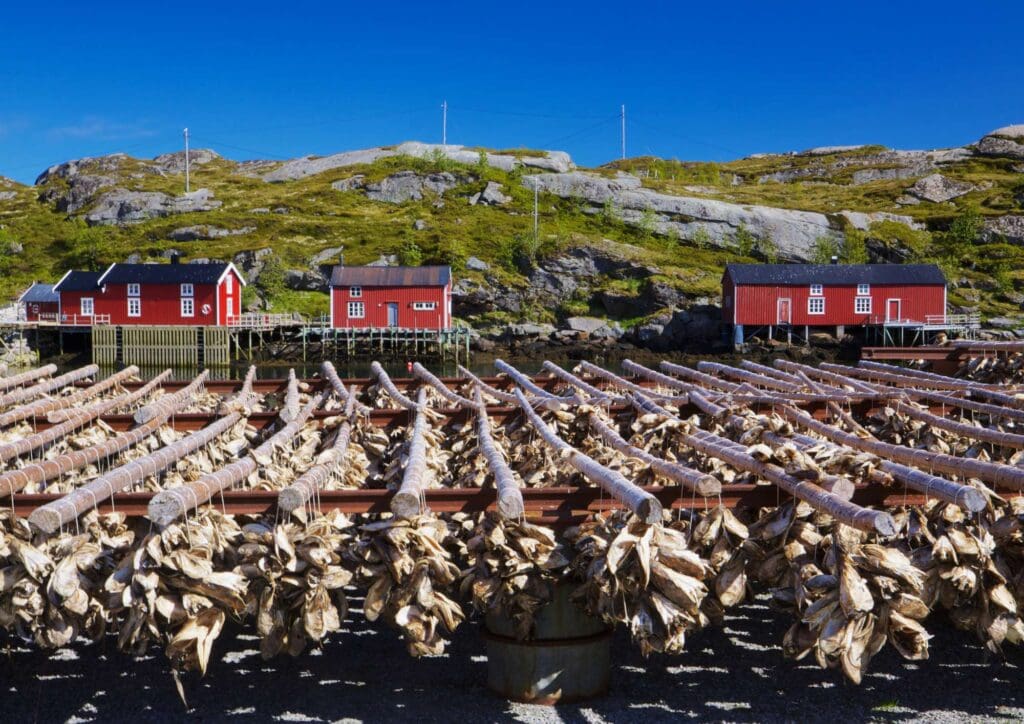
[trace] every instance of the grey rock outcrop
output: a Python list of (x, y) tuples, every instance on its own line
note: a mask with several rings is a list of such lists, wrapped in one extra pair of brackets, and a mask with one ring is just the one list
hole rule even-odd
[(846, 219), (853, 227), (859, 230), (868, 230), (871, 224), (882, 221), (890, 221), (903, 224), (913, 229), (920, 229), (924, 228), (923, 224), (916, 221), (913, 217), (885, 212), (863, 212), (843, 211), (838, 214)]
[(467, 270), (484, 272), (490, 270), (490, 265), (482, 260), (474, 256), (469, 256), (465, 264)]
[(91, 175), (117, 172), (125, 165), (133, 161), (130, 157), (123, 153), (114, 153), (109, 155), (94, 157), (84, 157), (80, 159), (73, 160), (51, 166), (38, 176), (35, 181), (35, 185), (39, 186), (44, 185), (55, 179), (62, 179), (67, 180), (77, 175), (87, 173)]
[(303, 291), (320, 291), (324, 292), (328, 291), (329, 286), (327, 277), (318, 270), (301, 270), (291, 269), (285, 271), (284, 278), (284, 282), (287, 287), (294, 290)]
[(315, 267), (323, 264), (332, 263), (341, 263), (340, 256), (344, 250), (344, 246), (336, 246), (326, 248), (317, 253), (310, 258), (310, 266)]
[(986, 220), (982, 236), (985, 241), (991, 242), (1001, 238), (1012, 244), (1024, 245), (1024, 215), (1007, 215), (997, 218)]
[(977, 145), (977, 151), (983, 155), (998, 156), (1020, 159), (1024, 159), (1024, 124), (1017, 124), (996, 129), (982, 138)]
[(613, 179), (580, 172), (558, 174), (537, 174), (523, 179), (523, 185), (530, 188), (537, 183), (542, 190), (564, 198), (580, 199), (591, 204), (590, 211), (596, 213), (609, 202), (627, 223), (640, 223), (646, 210), (653, 212), (656, 232), (690, 238), (700, 229), (704, 229), (714, 244), (721, 247), (730, 247), (739, 229), (744, 228), (757, 239), (772, 239), (782, 259), (807, 260), (817, 238), (824, 236), (840, 241), (841, 234), (824, 214), (726, 202), (717, 200), (669, 195), (642, 188), (639, 179), (623, 175)]
[(16, 191), (0, 191), (0, 201), (6, 201), (15, 199), (18, 195)]
[(934, 203), (942, 203), (967, 194), (976, 189), (973, 185), (963, 182), (959, 182), (936, 173), (920, 179), (912, 186), (907, 189), (907, 193), (920, 199)]
[(398, 266), (398, 256), (393, 254), (387, 255), (381, 254), (377, 260), (368, 263), (366, 266), (375, 266), (379, 267), (384, 266)]
[(253, 283), (257, 281), (265, 266), (267, 258), (274, 253), (271, 248), (262, 248), (255, 250), (246, 250), (239, 252), (233, 257), (232, 261), (236, 267), (245, 278), (247, 283)]
[(255, 227), (247, 226), (236, 229), (228, 229), (207, 225), (196, 225), (177, 228), (167, 234), (167, 238), (174, 241), (185, 241), (210, 240), (248, 234), (255, 231)]
[[(481, 152), (458, 145), (431, 144), (409, 141), (392, 148), (381, 147), (344, 152), (322, 157), (309, 156), (291, 160), (275, 166), (261, 176), (265, 181), (274, 182), (294, 180), (336, 169), (372, 163), (378, 159), (402, 155), (407, 155), (423, 158), (438, 156), (460, 163), (475, 164), (480, 161)], [(574, 167), (570, 155), (559, 151), (547, 151), (543, 156), (500, 154), (484, 152), (484, 160), (487, 165), (507, 171), (517, 166), (522, 166), (557, 172), (569, 171)]]
[[(163, 174), (170, 175), (185, 174), (185, 154), (183, 150), (175, 152), (163, 154), (154, 158), (152, 162), (153, 168)], [(190, 166), (201, 166), (222, 157), (211, 149), (203, 149), (190, 149), (188, 161)]]
[(444, 172), (422, 175), (412, 171), (401, 171), (383, 179), (379, 182), (367, 184), (365, 188), (367, 197), (373, 200), (395, 204), (422, 200), (425, 191), (429, 191), (436, 195), (440, 195), (460, 184), (461, 180), (453, 174)]
[(222, 202), (214, 199), (212, 193), (207, 189), (201, 189), (175, 197), (161, 192), (143, 192), (116, 189), (101, 195), (92, 209), (85, 216), (86, 223), (91, 226), (135, 223), (149, 219), (185, 213), (210, 211), (221, 206)]
[(339, 191), (351, 191), (361, 189), (364, 187), (365, 175), (361, 174), (356, 174), (354, 176), (336, 181), (331, 184), (332, 188)]
[(90, 204), (101, 190), (112, 187), (116, 184), (116, 180), (113, 176), (84, 174), (76, 174), (66, 177), (66, 185), (55, 184), (46, 187), (39, 195), (40, 200), (47, 203), (53, 203), (56, 210), (62, 212), (72, 214)]

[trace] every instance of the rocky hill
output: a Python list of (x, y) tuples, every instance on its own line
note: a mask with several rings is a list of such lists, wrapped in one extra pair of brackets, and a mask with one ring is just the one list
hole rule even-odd
[[(686, 162), (649, 157), (627, 159), (594, 169), (577, 168), (566, 153), (523, 149), (499, 150), (414, 143), (283, 161), (231, 161), (206, 148), (191, 152), (192, 192), (184, 193), (184, 156), (178, 151), (147, 160), (120, 154), (71, 161), (50, 167), (29, 187), (0, 177), (0, 295), (13, 297), (33, 279), (57, 279), (69, 266), (100, 267), (118, 260), (158, 260), (179, 252), (189, 260), (234, 259), (253, 283), (246, 294), (249, 305), (316, 313), (326, 311), (324, 267), (343, 258), (347, 264), (451, 262), (458, 272), (456, 314), (477, 324), (541, 324), (571, 322), (587, 333), (617, 336), (623, 328), (653, 346), (674, 344), (714, 328), (719, 280), (725, 262), (744, 260), (812, 260), (837, 255), (848, 261), (936, 260), (951, 279), (951, 304), (979, 310), (997, 325), (1017, 327), (1024, 292), (1024, 125), (1003, 127), (962, 148), (921, 151), (892, 150), (878, 146), (834, 146), (780, 154), (760, 154), (726, 163)], [(539, 236), (533, 237), (534, 192), (538, 198)]]

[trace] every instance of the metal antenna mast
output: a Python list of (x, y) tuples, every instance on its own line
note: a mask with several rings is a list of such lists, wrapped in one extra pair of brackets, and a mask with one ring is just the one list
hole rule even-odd
[(624, 103), (621, 107), (621, 158), (626, 159), (626, 109)]
[(538, 199), (538, 189), (539, 185), (535, 178), (533, 184), (534, 196), (534, 207), (533, 211), (534, 231), (534, 235), (535, 243), (539, 238), (539, 222)]
[(189, 129), (186, 127), (183, 132), (184, 138), (185, 164), (185, 189), (186, 193), (190, 193), (190, 168), (189, 145)]
[(446, 134), (447, 126), (447, 112), (448, 108), (446, 99), (442, 104), (443, 117), (442, 120), (442, 145), (445, 146), (447, 145), (447, 132)]

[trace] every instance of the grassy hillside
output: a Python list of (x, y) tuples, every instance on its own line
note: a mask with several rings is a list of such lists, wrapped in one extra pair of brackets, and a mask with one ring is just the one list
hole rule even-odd
[[(526, 284), (522, 265), (574, 245), (595, 245), (610, 239), (620, 254), (660, 268), (658, 279), (684, 292), (690, 299), (718, 295), (721, 270), (728, 261), (757, 259), (756, 249), (714, 247), (705, 240), (662, 237), (643, 224), (626, 224), (613, 213), (593, 213), (576, 200), (540, 196), (540, 239), (533, 241), (533, 194), (520, 183), (527, 170), (502, 171), (483, 164), (458, 164), (442, 157), (397, 156), (280, 183), (266, 183), (248, 166), (220, 158), (192, 167), (192, 188), (208, 188), (223, 205), (214, 211), (182, 214), (119, 226), (87, 226), (82, 219), (97, 196), (112, 188), (182, 194), (184, 176), (157, 172), (151, 162), (124, 158), (113, 171), (100, 161), (82, 163), (83, 173), (113, 177), (116, 185), (99, 190), (84, 208), (69, 216), (39, 198), (42, 193), (60, 193), (68, 182), (54, 177), (43, 187), (3, 186), (16, 197), (0, 201), (0, 252), (21, 243), (23, 252), (0, 254), (0, 298), (13, 298), (33, 280), (56, 280), (68, 267), (99, 268), (135, 253), (154, 259), (174, 248), (189, 258), (231, 259), (237, 252), (270, 247), (278, 257), (260, 285), (272, 308), (314, 314), (326, 311), (326, 295), (285, 289), (279, 274), (284, 269), (308, 269), (311, 257), (325, 249), (342, 245), (346, 264), (366, 264), (385, 254), (396, 254), (407, 263), (451, 263), (463, 278), (481, 275), (464, 269), (467, 257), (475, 256), (491, 265), (488, 275), (511, 287)], [(616, 162), (595, 172), (609, 174), (622, 170), (641, 176), (644, 186), (668, 193), (831, 213), (842, 210), (894, 212), (912, 217), (927, 228), (916, 233), (901, 224), (877, 223), (868, 235), (878, 243), (909, 251), (911, 258), (941, 261), (955, 284), (950, 301), (975, 306), (988, 316), (1020, 312), (1019, 288), (1024, 286), (1024, 255), (1019, 247), (995, 241), (954, 248), (949, 230), (966, 216), (975, 237), (984, 218), (1021, 211), (1024, 177), (1011, 160), (972, 157), (941, 167), (942, 175), (975, 185), (978, 189), (949, 203), (897, 204), (914, 178), (852, 183), (854, 171), (891, 166), (877, 161), (881, 148), (865, 148), (824, 155), (773, 155), (718, 164), (691, 163), (646, 157)], [(393, 204), (369, 199), (362, 190), (338, 191), (330, 184), (362, 174), (369, 184), (409, 169), (423, 174), (449, 172), (459, 177), (460, 185), (439, 197), (427, 192), (422, 200)], [(197, 224), (232, 230), (252, 227), (244, 234), (191, 242), (169, 240), (172, 230)], [(493, 180), (512, 200), (501, 206), (471, 205), (468, 199)], [(548, 320), (558, 313), (583, 313), (592, 307), (587, 299), (567, 301), (564, 309), (524, 309), (520, 317)], [(642, 294), (635, 280), (598, 279), (594, 287)], [(797, 180), (760, 182), (763, 176), (796, 170), (805, 175)]]

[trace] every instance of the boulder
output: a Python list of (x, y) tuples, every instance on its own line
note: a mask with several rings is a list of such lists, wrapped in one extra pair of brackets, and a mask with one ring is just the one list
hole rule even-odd
[(258, 207), (250, 210), (250, 213), (259, 215), (266, 214), (270, 214), (270, 209), (266, 207)]
[(543, 190), (563, 198), (579, 199), (590, 204), (589, 213), (600, 213), (607, 202), (626, 223), (638, 225), (645, 222), (648, 210), (654, 214), (655, 231), (691, 239), (701, 229), (710, 236), (711, 243), (724, 248), (732, 246), (739, 228), (744, 228), (757, 239), (771, 239), (783, 260), (807, 260), (812, 254), (816, 240), (823, 236), (842, 242), (842, 233), (825, 214), (752, 205), (744, 205), (703, 198), (676, 196), (642, 188), (639, 179), (625, 175), (610, 178), (576, 171), (556, 174), (544, 173), (524, 177), (522, 184), (530, 189), (535, 183)]
[(967, 194), (976, 188), (972, 185), (967, 183), (955, 181), (940, 174), (936, 173), (920, 179), (912, 186), (907, 189), (907, 193), (928, 202), (937, 203), (942, 203)]
[(487, 205), (502, 205), (511, 202), (512, 198), (502, 192), (503, 187), (500, 183), (489, 181), (483, 190), (470, 197), (470, 204), (473, 205), (480, 203)]
[(585, 333), (589, 335), (601, 328), (606, 326), (606, 320), (597, 317), (576, 316), (565, 319), (565, 326), (572, 331)]
[(378, 267), (385, 266), (398, 266), (398, 256), (393, 254), (387, 255), (381, 254), (377, 260), (368, 263), (366, 266)]
[(35, 181), (35, 186), (43, 186), (55, 179), (61, 179), (66, 181), (81, 174), (105, 174), (120, 171), (124, 164), (135, 160), (123, 153), (116, 153), (97, 157), (85, 157), (51, 166), (38, 176)]
[(977, 152), (983, 155), (1006, 157), (1017, 159), (1024, 159), (1024, 124), (1018, 124), (1004, 127), (994, 130), (982, 138), (976, 146)]
[(421, 231), (425, 230), (429, 227), (426, 221), (422, 219), (416, 219), (413, 224), (414, 230)]
[(361, 189), (364, 187), (365, 175), (361, 174), (358, 174), (351, 177), (333, 182), (330, 186), (336, 190), (346, 192)]
[(0, 191), (0, 201), (5, 201), (12, 200), (16, 198), (18, 194), (14, 191)]
[(237, 253), (232, 260), (236, 267), (249, 284), (256, 282), (261, 274), (266, 262), (266, 257), (270, 256), (274, 251), (270, 248), (263, 248), (255, 250), (245, 250)]
[(57, 211), (71, 214), (78, 211), (91, 203), (102, 189), (112, 187), (116, 184), (116, 179), (112, 176), (84, 174), (76, 174), (66, 178), (66, 185), (56, 185), (48, 186), (40, 193), (39, 198), (42, 202), (53, 203)]
[(524, 305), (522, 293), (517, 289), (503, 287), (499, 289), (489, 283), (462, 277), (453, 284), (452, 295), (453, 312), (456, 317), (465, 318), (497, 311), (518, 314), (522, 312)]
[(153, 218), (163, 217), (175, 214), (210, 211), (221, 206), (222, 202), (215, 200), (212, 193), (207, 189), (201, 189), (174, 197), (161, 192), (141, 192), (116, 189), (100, 196), (94, 207), (85, 216), (86, 223), (91, 226), (135, 223)]
[(138, 264), (142, 263), (143, 259), (142, 255), (137, 252), (130, 254), (126, 257), (125, 262), (127, 264)]
[(545, 323), (541, 324), (535, 323), (518, 323), (505, 326), (503, 337), (520, 340), (526, 338), (546, 338), (552, 336), (556, 330), (553, 325)]
[(360, 150), (344, 152), (322, 157), (308, 156), (288, 161), (261, 176), (265, 181), (270, 182), (290, 181), (325, 172), (333, 169), (363, 164), (369, 164), (381, 158), (395, 155), (395, 151), (381, 148), (372, 148)]
[(844, 210), (838, 214), (847, 220), (851, 226), (859, 230), (868, 230), (873, 223), (884, 221), (890, 221), (900, 223), (912, 229), (923, 229), (924, 225), (918, 222), (911, 216), (895, 214), (888, 212), (857, 212)]
[(421, 200), (425, 191), (429, 191), (436, 195), (440, 195), (458, 185), (462, 181), (450, 172), (445, 172), (422, 175), (414, 171), (401, 171), (385, 178), (378, 182), (365, 185), (367, 197), (373, 200), (395, 204)]
[(165, 250), (161, 252), (161, 257), (169, 260), (177, 257), (179, 258), (183, 256), (182, 252), (177, 249), (171, 248)]
[(177, 228), (168, 233), (167, 238), (174, 241), (185, 241), (210, 240), (248, 234), (254, 232), (256, 227), (248, 226), (237, 229), (228, 229), (207, 225), (196, 225)]
[(473, 271), (479, 271), (481, 272), (490, 270), (490, 265), (482, 260), (474, 256), (471, 256), (466, 260), (465, 265), (466, 269)]

